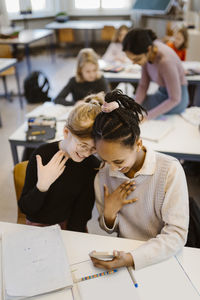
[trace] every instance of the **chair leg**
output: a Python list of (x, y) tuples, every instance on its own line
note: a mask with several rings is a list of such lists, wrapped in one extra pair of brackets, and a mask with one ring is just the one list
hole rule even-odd
[(1, 114), (0, 115), (0, 129), (2, 127), (2, 123)]
[(7, 99), (11, 102), (12, 102), (12, 99), (10, 93), (8, 91), (7, 87), (6, 76), (2, 76), (3, 84), (4, 87), (5, 97)]

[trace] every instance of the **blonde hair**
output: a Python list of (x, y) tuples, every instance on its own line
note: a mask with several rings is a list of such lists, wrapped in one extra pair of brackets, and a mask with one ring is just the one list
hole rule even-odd
[(84, 82), (84, 79), (82, 75), (82, 69), (86, 63), (90, 63), (94, 64), (97, 68), (97, 79), (99, 79), (102, 75), (99, 68), (98, 60), (98, 56), (96, 52), (91, 48), (85, 48), (81, 50), (80, 50), (78, 55), (77, 58), (77, 64), (76, 77), (76, 81), (79, 82)]
[(122, 30), (127, 30), (128, 33), (129, 29), (126, 25), (121, 25), (116, 31), (113, 37), (112, 41), (116, 43), (117, 43), (121, 42), (119, 40), (119, 36)]
[(101, 93), (94, 94), (88, 95), (90, 96), (85, 97), (81, 103), (76, 105), (70, 113), (66, 122), (66, 126), (71, 132), (73, 134), (81, 138), (92, 138), (92, 129), (96, 116), (102, 111), (101, 108), (104, 102), (104, 96), (105, 96), (104, 92), (99, 92)]

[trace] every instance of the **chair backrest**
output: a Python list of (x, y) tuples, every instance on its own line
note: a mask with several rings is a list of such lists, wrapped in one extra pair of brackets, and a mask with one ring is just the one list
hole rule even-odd
[(114, 26), (104, 26), (104, 27), (101, 31), (101, 38), (102, 40), (111, 41), (115, 33), (115, 29), (116, 30)]
[[(0, 58), (11, 58), (13, 57), (12, 53), (11, 46), (7, 45), (0, 45)], [(16, 68), (12, 67), (10, 68), (5, 71), (0, 73), (0, 77), (1, 76), (13, 75), (15, 73), (15, 69)]]
[(58, 30), (58, 34), (59, 42), (74, 42), (75, 40), (74, 33), (73, 29), (69, 29), (71, 28), (67, 29), (60, 29)]
[[(15, 166), (13, 171), (14, 179), (15, 190), (16, 194), (17, 202), (19, 201), (22, 191), (24, 184), (26, 172), (26, 168), (27, 168), (28, 161), (25, 161), (21, 162), (16, 165)], [(24, 224), (26, 224), (26, 218), (24, 214), (18, 209), (18, 216), (17, 223)]]

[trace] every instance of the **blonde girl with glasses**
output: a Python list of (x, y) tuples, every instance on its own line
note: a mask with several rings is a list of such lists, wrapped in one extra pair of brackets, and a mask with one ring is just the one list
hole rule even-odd
[[(76, 76), (71, 77), (69, 81), (59, 94), (53, 101), (57, 104), (61, 104), (66, 106), (75, 104), (76, 102), (93, 93), (106, 92), (109, 90), (107, 81), (106, 80), (100, 71), (98, 61), (98, 55), (93, 49), (89, 48), (85, 48), (81, 50), (78, 55), (77, 60)], [(68, 100), (71, 95), (72, 97), (72, 102)]]
[(94, 143), (91, 134), (93, 124), (96, 117), (100, 112), (104, 97), (103, 93), (89, 96), (81, 103), (76, 105), (70, 113), (63, 131), (64, 139), (58, 142), (48, 143), (41, 146), (34, 152), (28, 164), (27, 169), (25, 183), (21, 197), (19, 201), (20, 210), (26, 215), (27, 225), (44, 226), (56, 224), (60, 224), (62, 229), (85, 232), (87, 222), (91, 217), (91, 213), (94, 202), (94, 196), (93, 183), (97, 168), (99, 167), (99, 160), (93, 155), (95, 151)]

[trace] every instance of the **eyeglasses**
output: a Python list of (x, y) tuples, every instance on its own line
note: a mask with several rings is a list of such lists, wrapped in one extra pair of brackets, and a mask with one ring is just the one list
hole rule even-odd
[(77, 146), (77, 150), (81, 152), (93, 153), (97, 150), (96, 149), (94, 146), (90, 146), (85, 143), (81, 142), (80, 141), (80, 140), (73, 135), (74, 140), (75, 140), (77, 145), (75, 146)]

